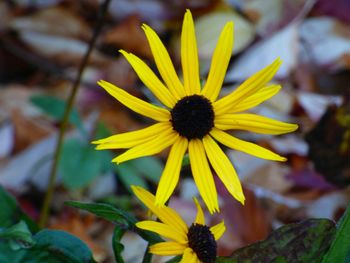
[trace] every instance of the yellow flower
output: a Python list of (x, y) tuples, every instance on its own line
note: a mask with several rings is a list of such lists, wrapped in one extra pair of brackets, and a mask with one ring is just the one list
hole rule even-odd
[(197, 200), (195, 198), (194, 200), (197, 207), (197, 213), (195, 221), (189, 228), (187, 226), (183, 219), (178, 215), (176, 211), (171, 208), (166, 206), (160, 207), (155, 204), (155, 197), (143, 188), (135, 186), (131, 186), (134, 193), (138, 198), (147, 207), (158, 217), (161, 222), (149, 221), (142, 221), (135, 224), (139, 228), (157, 233), (170, 241), (161, 242), (150, 246), (150, 253), (154, 254), (167, 256), (174, 255), (183, 255), (181, 262), (185, 263), (194, 262), (214, 262), (217, 248), (216, 241), (222, 236), (226, 229), (223, 221), (220, 223), (210, 228), (205, 225), (205, 221), (204, 214)]
[(118, 163), (136, 158), (156, 154), (171, 146), (170, 152), (156, 192), (155, 203), (160, 206), (164, 205), (173, 192), (178, 182), (183, 157), (188, 149), (192, 175), (200, 193), (211, 214), (219, 210), (217, 193), (210, 167), (211, 166), (233, 197), (243, 204), (245, 199), (239, 179), (233, 166), (216, 141), (230, 148), (265, 159), (285, 162), (285, 158), (253, 143), (241, 140), (230, 135), (226, 130), (245, 130), (265, 134), (282, 134), (297, 130), (297, 125), (278, 121), (258, 115), (240, 112), (256, 106), (276, 94), (281, 89), (279, 85), (267, 85), (279, 68), (282, 60), (278, 59), (242, 83), (235, 91), (221, 99), (217, 99), (222, 85), (233, 47), (233, 22), (228, 22), (223, 29), (214, 52), (208, 77), (202, 88), (199, 77), (199, 66), (193, 19), (188, 9), (184, 17), (181, 39), (181, 56), (183, 75), (183, 83), (178, 77), (168, 53), (156, 33), (146, 25), (142, 26), (148, 40), (158, 69), (163, 81), (158, 78), (155, 74), (144, 62), (134, 55), (120, 50), (131, 65), (139, 77), (165, 107), (159, 107), (139, 99), (112, 84), (102, 80), (97, 83), (120, 102), (132, 110), (147, 117), (154, 119), (157, 123), (146, 128), (139, 130), (116, 135), (92, 142), (99, 145), (95, 149), (129, 149), (112, 161)]

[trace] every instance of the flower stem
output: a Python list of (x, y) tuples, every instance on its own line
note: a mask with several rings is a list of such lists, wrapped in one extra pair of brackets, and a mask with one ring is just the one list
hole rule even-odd
[(104, 18), (107, 11), (110, 0), (105, 0), (100, 6), (96, 24), (94, 28), (93, 34), (91, 38), (89, 43), (87, 52), (86, 52), (80, 65), (77, 77), (74, 82), (72, 88), (67, 104), (61, 124), (55, 149), (53, 163), (51, 168), (48, 186), (41, 212), (39, 222), (39, 227), (45, 227), (47, 220), (54, 190), (57, 173), (57, 169), (62, 149), (63, 142), (64, 136), (67, 126), (70, 114), (72, 110), (77, 92), (79, 88), (83, 72), (88, 63), (90, 55), (94, 47), (97, 38), (101, 30), (102, 26), (104, 22)]

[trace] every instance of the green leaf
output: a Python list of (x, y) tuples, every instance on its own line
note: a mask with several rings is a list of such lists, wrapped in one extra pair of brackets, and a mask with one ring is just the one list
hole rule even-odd
[(149, 252), (150, 243), (149, 243), (146, 249), (144, 254), (142, 263), (151, 263), (153, 255), (153, 254)]
[[(53, 230), (43, 230), (32, 236), (29, 230), (24, 222), (22, 222), (9, 228), (1, 231), (0, 246), (0, 262), (23, 263), (21, 262), (30, 263), (42, 262), (55, 263), (95, 263), (90, 250), (81, 240), (74, 236), (63, 231)], [(11, 243), (17, 242), (17, 247), (14, 248)]]
[[(0, 262), (5, 263), (9, 262), (10, 263), (21, 263), (26, 262), (24, 263), (28, 263), (31, 261), (24, 261), (24, 258), (27, 253), (27, 250), (23, 249), (19, 250), (14, 250), (11, 245), (11, 242), (6, 242), (0, 241)], [(31, 262), (35, 262), (34, 258)]]
[(182, 161), (182, 167), (184, 167), (190, 165), (189, 155), (187, 154), (185, 154)]
[[(229, 257), (219, 257), (216, 262), (223, 263), (229, 263), (244, 262), (246, 263), (279, 262), (317, 263), (322, 261), (323, 255), (327, 252), (335, 234), (335, 227), (332, 221), (325, 219), (309, 219), (302, 222), (293, 224), (286, 225), (272, 232), (267, 239), (242, 248), (236, 251)], [(332, 261), (336, 263), (341, 261)]]
[(58, 230), (42, 230), (33, 237), (36, 243), (33, 247), (29, 249), (25, 258), (29, 261), (22, 261), (25, 262), (46, 262), (59, 263), (63, 262), (68, 263), (89, 263), (96, 262), (93, 258), (90, 250), (81, 240), (74, 236), (66, 232)]
[(1, 206), (0, 221), (0, 227), (9, 227), (17, 223), (22, 220), (25, 221), (31, 230), (31, 231), (35, 232), (39, 229), (35, 222), (28, 217), (19, 207), (14, 197), (13, 197), (9, 194), (0, 186), (0, 202)]
[[(62, 121), (64, 114), (66, 106), (66, 102), (63, 100), (53, 96), (45, 95), (35, 95), (30, 97), (30, 99), (33, 104), (39, 108), (48, 115), (55, 119), (59, 121)], [(69, 117), (69, 122), (77, 127), (81, 130), (84, 131), (81, 119), (76, 109), (74, 108), (73, 108)]]
[(85, 210), (96, 215), (116, 224), (122, 228), (125, 229), (132, 228), (137, 221), (135, 217), (128, 213), (120, 209), (114, 207), (108, 204), (100, 203), (85, 203), (74, 201), (65, 202), (66, 205)]
[(131, 185), (135, 185), (140, 186), (146, 189), (148, 189), (147, 184), (144, 179), (140, 176), (138, 172), (133, 165), (129, 162), (125, 162), (114, 167), (118, 174), (118, 177), (126, 189), (132, 194)]
[(165, 262), (166, 263), (177, 263), (181, 261), (182, 257), (183, 256), (176, 256), (172, 258)]
[(28, 227), (24, 221), (19, 222), (19, 223), (7, 228), (0, 229), (0, 240), (4, 240), (9, 241), (10, 246), (13, 250), (17, 250), (21, 248), (26, 248), (30, 247), (35, 244), (33, 238), (32, 240), (32, 235)]
[(350, 262), (350, 204), (341, 219), (337, 225), (337, 229), (335, 237), (333, 241), (329, 250), (325, 256), (322, 262), (324, 263), (343, 262)]
[(133, 231), (137, 233), (146, 240), (151, 243), (155, 243), (163, 241), (159, 236), (151, 232), (142, 230), (136, 227), (135, 225), (138, 221), (134, 216), (120, 209), (114, 207), (110, 205), (101, 203), (84, 203), (73, 201), (69, 201), (64, 204), (74, 207), (82, 209), (90, 212), (96, 215), (116, 224), (122, 229), (129, 230)]
[(1, 206), (0, 221), (0, 227), (8, 227), (15, 223), (17, 222), (21, 219), (18, 217), (18, 213), (20, 210), (15, 199), (10, 195), (0, 186), (0, 202)]
[(124, 249), (124, 245), (119, 242), (126, 231), (125, 229), (121, 229), (120, 227), (116, 226), (114, 229), (114, 231), (112, 241), (112, 245), (115, 258), (117, 263), (124, 263), (124, 261), (121, 255), (121, 254)]
[(105, 124), (101, 122), (98, 122), (97, 124), (95, 137), (94, 139), (96, 140), (108, 137), (112, 135), (111, 131), (107, 128)]
[(83, 187), (87, 185), (94, 179), (99, 175), (103, 174), (103, 173), (106, 168), (106, 162), (110, 163), (109, 162), (109, 157), (108, 152), (102, 152), (94, 150), (93, 146), (89, 144), (83, 142), (77, 139), (70, 139), (65, 141), (63, 145), (62, 152), (59, 164), (59, 169), (62, 174), (62, 179), (65, 186), (70, 189), (75, 189)]
[(136, 171), (139, 173), (149, 180), (154, 183), (158, 183), (161, 175), (163, 171), (163, 164), (156, 157), (148, 156), (149, 157), (144, 157), (135, 159), (128, 162), (136, 169)]

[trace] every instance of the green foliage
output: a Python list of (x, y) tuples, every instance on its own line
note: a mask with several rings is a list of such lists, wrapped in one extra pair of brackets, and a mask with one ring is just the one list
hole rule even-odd
[[(96, 151), (92, 145), (88, 142), (76, 139), (66, 139), (63, 144), (61, 156), (59, 164), (59, 169), (62, 175), (63, 184), (70, 190), (78, 189), (86, 186), (99, 175), (108, 170), (117, 172), (120, 180), (126, 188), (131, 192), (130, 185), (138, 185), (147, 189), (146, 179), (156, 184), (158, 182), (163, 169), (162, 163), (156, 157), (150, 157), (140, 158), (118, 166), (110, 163), (113, 155), (110, 151)], [(49, 116), (59, 121), (63, 119), (66, 103), (65, 101), (53, 96), (45, 95), (36, 95), (31, 97), (31, 102), (39, 108)], [(87, 134), (83, 127), (81, 118), (77, 110), (73, 109), (69, 118), (69, 122), (77, 127), (85, 138)], [(111, 135), (110, 131), (102, 124), (98, 122), (95, 139), (107, 137)]]
[[(30, 98), (30, 99), (33, 104), (42, 110), (42, 111), (56, 120), (61, 121), (63, 118), (66, 106), (66, 102), (65, 101), (53, 96), (45, 95), (35, 95)], [(77, 127), (82, 130), (83, 130), (82, 122), (80, 117), (76, 109), (74, 107), (69, 117), (69, 122)]]
[(190, 165), (190, 161), (189, 156), (188, 154), (185, 154), (182, 161), (182, 167), (184, 167)]
[(118, 175), (118, 177), (123, 184), (125, 188), (129, 190), (130, 193), (132, 193), (130, 186), (135, 185), (140, 186), (148, 190), (146, 179), (154, 183), (158, 183), (163, 170), (163, 166), (161, 162), (157, 158), (153, 157), (143, 157), (126, 162), (118, 165), (114, 165), (114, 168)]
[(90, 250), (81, 240), (74, 236), (66, 232), (58, 230), (42, 230), (34, 236), (35, 245), (30, 249), (28, 251), (26, 258), (30, 259), (34, 259), (38, 262), (53, 262), (57, 263), (61, 262), (74, 263), (92, 263), (96, 261), (93, 258)]
[(322, 262), (324, 263), (343, 262), (350, 262), (350, 205), (349, 205), (346, 211), (341, 219), (338, 224), (336, 234), (334, 239), (329, 250), (325, 256)]
[(148, 189), (146, 181), (144, 179), (130, 162), (125, 162), (114, 167), (118, 175), (118, 177), (126, 189), (131, 193), (132, 193), (130, 185), (137, 185), (142, 187), (146, 189)]
[(96, 151), (92, 145), (88, 144), (77, 139), (67, 139), (63, 145), (61, 157), (59, 163), (59, 169), (62, 174), (62, 180), (64, 185), (69, 189), (75, 189), (83, 187), (87, 185), (94, 179), (99, 175), (103, 173), (110, 164), (110, 153), (107, 151)]
[(124, 263), (124, 259), (122, 258), (121, 254), (124, 249), (124, 245), (119, 242), (126, 231), (125, 229), (121, 229), (120, 227), (115, 227), (114, 230), (112, 241), (112, 245), (115, 258), (117, 263)]
[[(219, 257), (216, 262), (221, 263), (238, 263), (242, 262), (247, 263), (273, 262), (278, 263), (286, 262), (311, 263), (317, 263), (322, 261), (323, 255), (327, 252), (335, 234), (335, 227), (333, 222), (327, 219), (309, 219), (299, 223), (289, 224), (284, 226), (272, 232), (266, 240), (258, 242), (246, 247), (240, 249), (236, 251), (229, 257)], [(342, 262), (340, 261), (332, 261), (335, 262)]]
[(18, 250), (17, 249), (30, 247), (35, 244), (33, 238), (32, 240), (32, 235), (30, 231), (25, 222), (21, 221), (21, 222), (7, 228), (0, 228), (0, 240), (9, 242), (10, 247), (14, 250)]
[(40, 262), (59, 263), (63, 262), (68, 263), (91, 263), (95, 262), (93, 258), (90, 250), (81, 240), (74, 236), (63, 231), (53, 230), (43, 230), (32, 236), (25, 224), (23, 222), (10, 228), (3, 230), (2, 233), (6, 233), (6, 238), (2, 239), (0, 236), (0, 262), (22, 263), (23, 262)]
[(168, 260), (168, 261), (165, 262), (167, 263), (177, 263), (181, 261), (182, 257), (183, 256), (177, 256), (173, 257), (173, 258)]
[[(113, 250), (117, 262), (124, 262), (122, 258), (121, 254), (124, 248), (120, 241), (122, 237), (127, 230), (133, 231), (138, 234), (147, 241), (151, 244), (156, 243), (163, 241), (159, 236), (154, 233), (137, 228), (135, 225), (138, 221), (134, 216), (120, 209), (114, 207), (108, 204), (98, 203), (84, 203), (78, 202), (71, 201), (64, 203), (67, 205), (85, 210), (90, 212), (115, 224), (116, 224), (112, 241)], [(149, 259), (151, 258), (151, 255), (148, 255)]]
[(139, 234), (143, 238), (149, 242), (154, 243), (160, 242), (163, 240), (159, 236), (151, 232), (139, 229), (134, 225), (138, 222), (134, 216), (120, 209), (114, 207), (108, 204), (98, 203), (83, 203), (74, 201), (70, 201), (65, 203), (67, 205), (85, 210), (116, 224), (120, 228), (124, 230), (128, 230), (133, 231)]
[(22, 220), (27, 223), (28, 227), (29, 225), (30, 230), (34, 232), (38, 230), (38, 228), (36, 224), (20, 209), (14, 197), (13, 197), (9, 194), (0, 186), (0, 202), (1, 206), (0, 221), (0, 227), (5, 227), (3, 228), (9, 227), (21, 221)]
[(11, 262), (12, 263), (21, 263), (26, 262), (30, 263), (35, 262), (35, 259), (34, 258), (30, 260), (26, 261), (23, 260), (27, 253), (27, 251), (26, 249), (22, 249), (18, 250), (13, 249), (11, 242), (1, 241), (0, 239), (0, 262), (3, 263)]
[(134, 168), (137, 173), (152, 182), (157, 184), (163, 171), (163, 164), (156, 157), (148, 156), (150, 157), (145, 157), (139, 158), (129, 161)]
[(2, 206), (0, 217), (0, 262), (23, 263), (40, 262), (59, 263), (63, 262), (70, 263), (90, 263), (94, 262), (91, 251), (81, 240), (63, 231), (49, 230), (43, 230), (33, 235), (32, 233), (38, 230), (37, 226), (22, 211), (13, 197), (0, 186), (0, 202)]

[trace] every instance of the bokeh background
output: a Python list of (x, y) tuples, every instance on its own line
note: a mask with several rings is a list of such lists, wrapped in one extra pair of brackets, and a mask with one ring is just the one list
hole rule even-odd
[[(143, 85), (118, 50), (122, 49), (134, 53), (156, 69), (149, 46), (141, 28), (142, 23), (146, 23), (156, 30), (167, 47), (178, 71), (181, 72), (179, 38), (184, 11), (189, 8), (194, 15), (200, 61), (201, 77), (205, 80), (216, 41), (225, 22), (233, 20), (235, 25), (234, 50), (221, 95), (229, 93), (251, 74), (266, 66), (279, 56), (284, 62), (273, 81), (282, 85), (283, 89), (272, 99), (253, 109), (255, 113), (300, 125), (295, 133), (282, 136), (266, 136), (237, 131), (236, 135), (271, 149), (289, 158), (286, 163), (266, 161), (227, 149), (227, 153), (234, 164), (243, 183), (247, 201), (244, 208), (230, 196), (220, 182), (216, 181), (220, 196), (221, 214), (211, 217), (206, 213), (208, 222), (215, 223), (222, 219), (226, 221), (227, 231), (219, 243), (219, 255), (228, 255), (236, 249), (267, 237), (272, 230), (282, 225), (312, 217), (338, 219), (349, 202), (350, 162), (350, 2), (346, 0), (187, 0), (112, 0), (88, 64), (85, 68), (64, 144), (49, 221), (49, 228), (66, 230), (84, 240), (93, 251), (95, 258), (100, 262), (113, 262), (111, 239), (113, 227), (110, 223), (64, 205), (65, 200), (93, 201), (106, 202), (129, 211), (141, 218), (147, 217), (145, 211), (131, 195), (129, 184), (141, 185), (154, 192), (162, 170), (167, 152), (154, 157), (141, 158), (118, 166), (109, 162), (118, 152), (97, 152), (89, 142), (94, 139), (147, 126), (151, 121), (133, 113), (109, 96), (95, 83), (101, 79), (112, 82), (132, 94), (153, 103), (158, 103)], [(34, 219), (38, 219), (47, 185), (56, 140), (65, 106), (97, 20), (100, 0), (77, 1), (73, 0), (1, 0), (0, 5), (0, 185), (15, 195), (22, 208)], [(188, 165), (183, 166), (181, 180), (170, 203), (190, 223), (196, 215), (192, 195), (197, 193)], [(127, 262), (140, 262), (147, 244), (132, 233), (128, 233), (122, 238), (126, 248), (124, 255)]]

